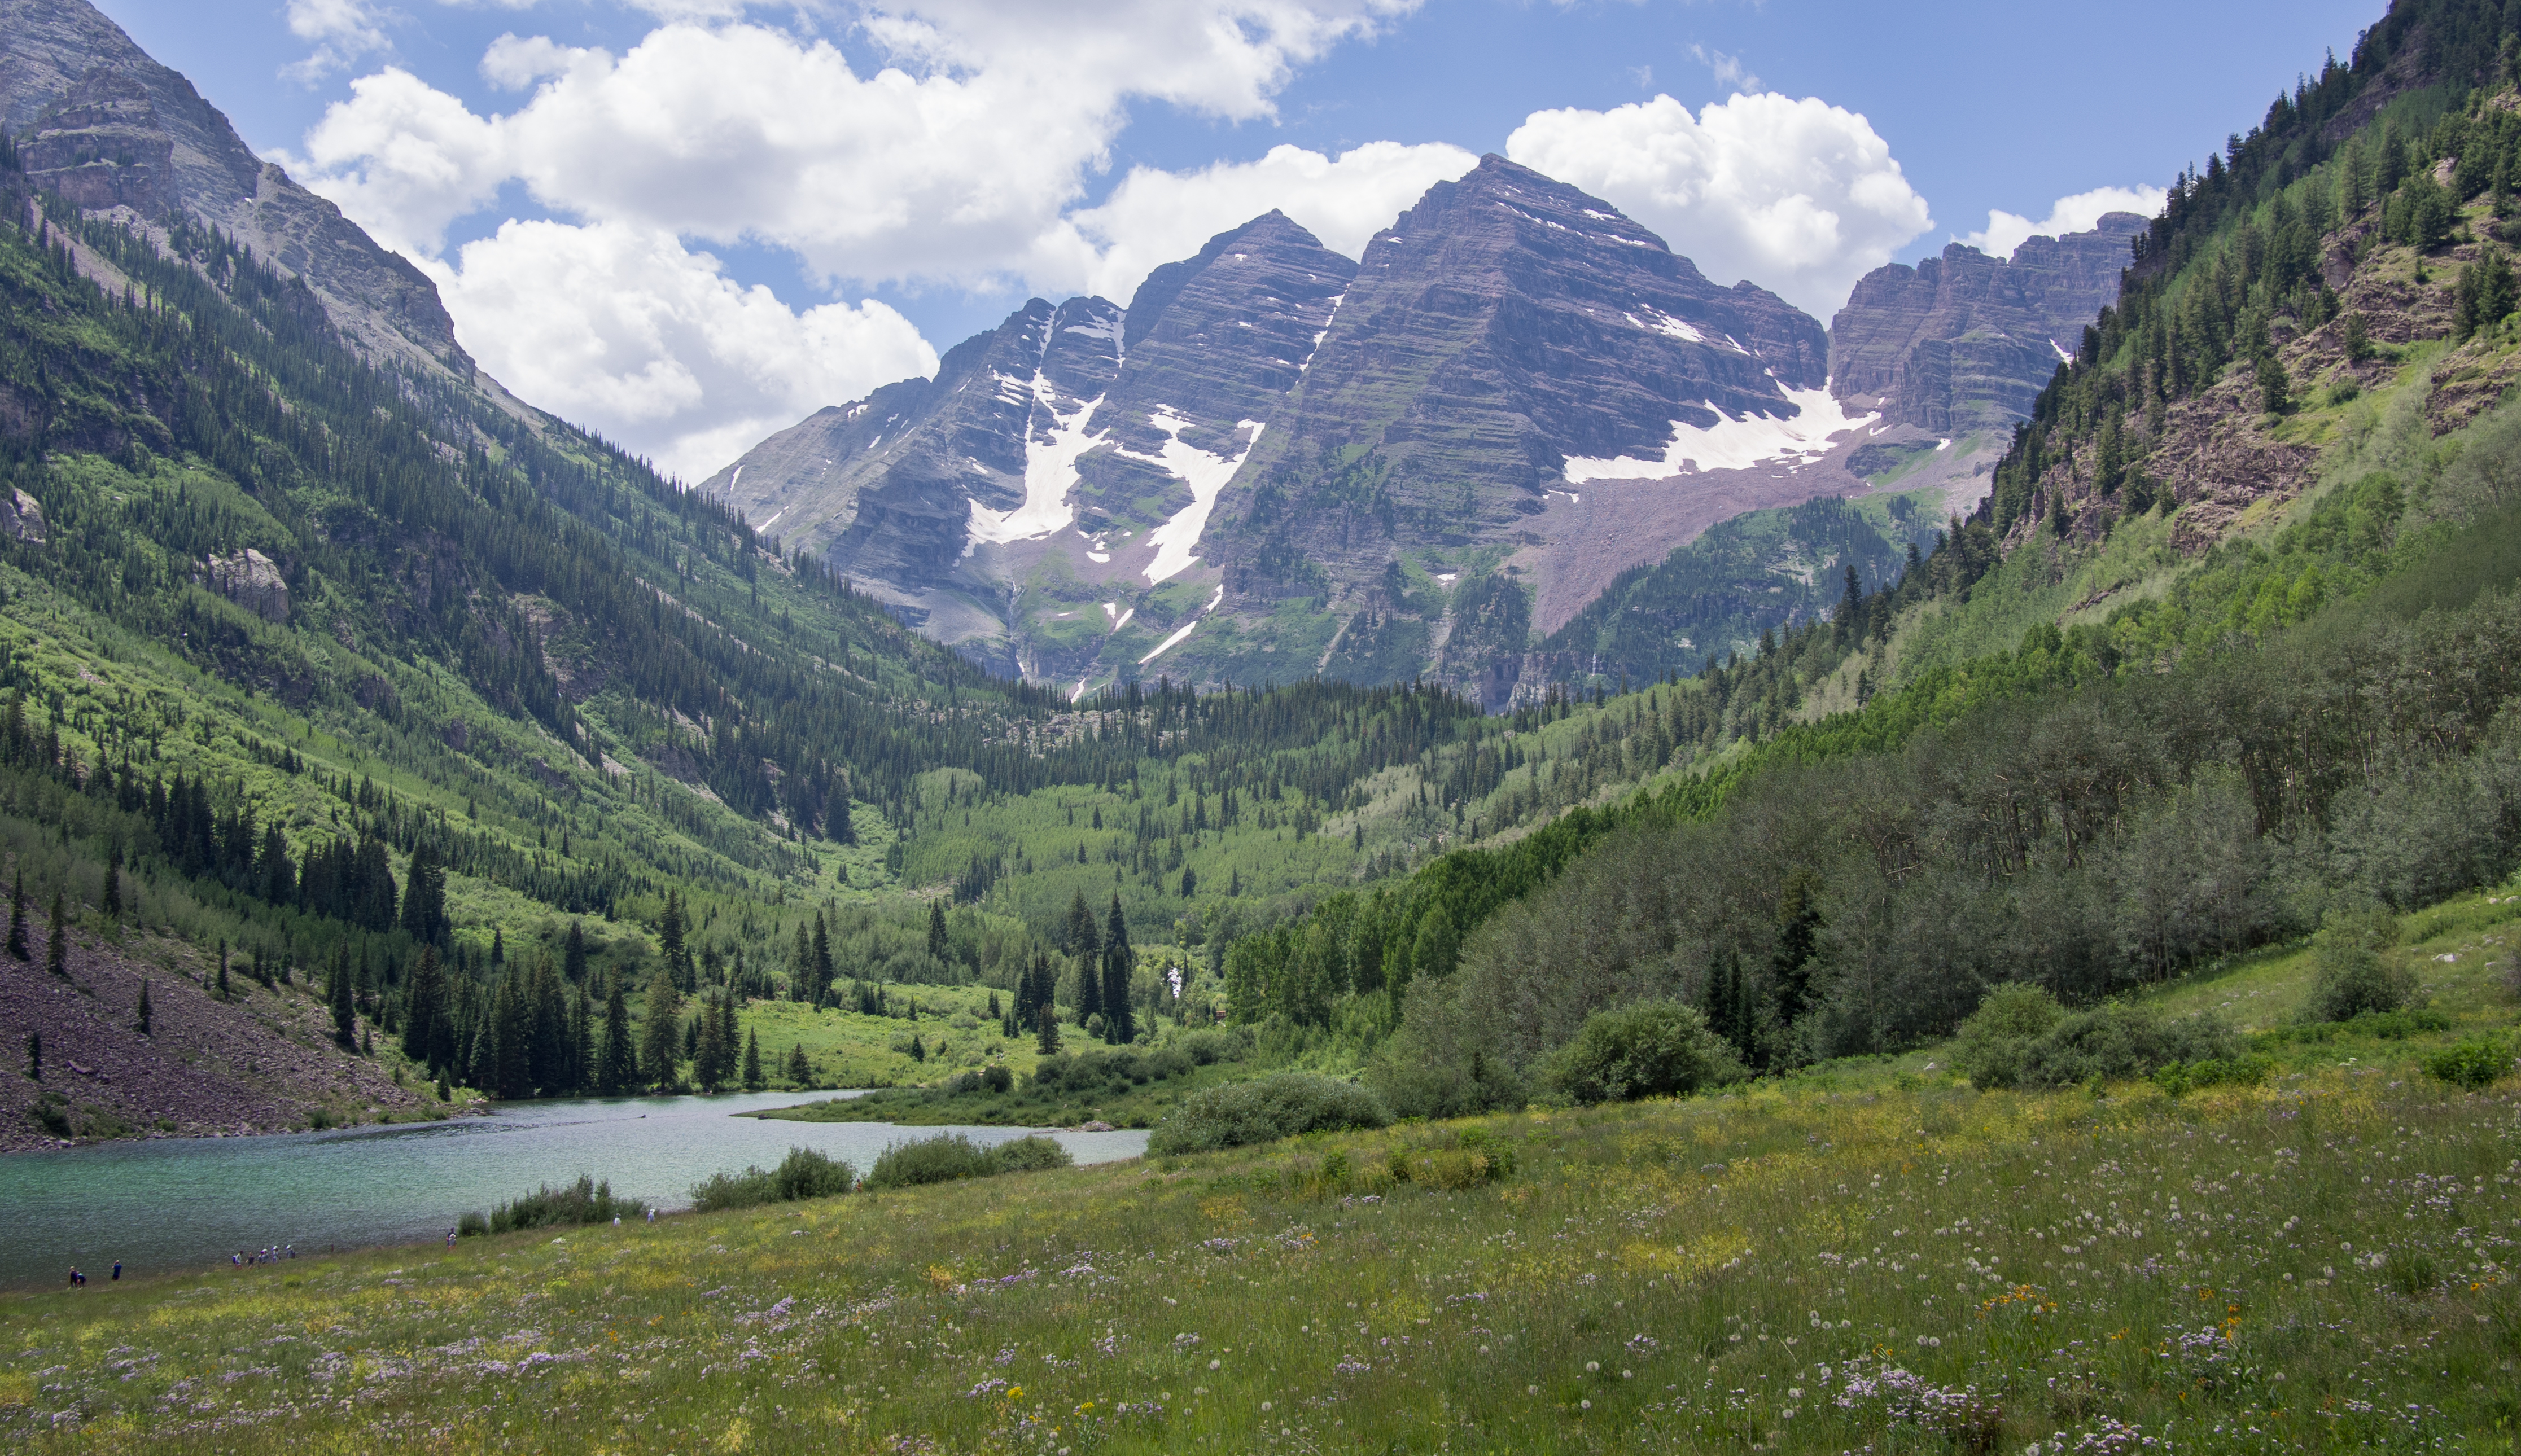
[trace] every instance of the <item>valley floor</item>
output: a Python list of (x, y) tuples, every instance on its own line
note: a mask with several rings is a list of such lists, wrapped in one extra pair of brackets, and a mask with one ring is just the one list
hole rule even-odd
[[(528, 1234), (0, 1300), (0, 1442), (34, 1451), (377, 1450), (837, 1451), (1472, 1450), (2279, 1451), (2357, 1448), (2509, 1451), (2521, 1417), (2521, 1085), (2463, 1094), (2420, 1071), (2421, 1042), (2346, 1037), (2282, 1043), (2267, 1082), (2172, 1096), (2148, 1083), (2050, 1093), (1977, 1093), (1949, 1077), (1939, 1052), (1829, 1069), (1732, 1095), (1324, 1136), (1260, 1148), (532, 1236)], [(2489, 971), (2514, 909), (2498, 893), (2413, 916), (2410, 938), (2453, 1035), (2509, 1034), (2510, 999)], [(2292, 1005), (2309, 971), (2297, 953), (2266, 957), (2173, 992), (2175, 1002)]]

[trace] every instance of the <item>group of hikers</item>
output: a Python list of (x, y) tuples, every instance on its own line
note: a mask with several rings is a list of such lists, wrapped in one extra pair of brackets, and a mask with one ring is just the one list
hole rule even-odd
[(232, 1266), (240, 1267), (250, 1264), (264, 1264), (298, 1257), (293, 1246), (284, 1244), (266, 1247), (252, 1252), (240, 1251), (232, 1254), (231, 1259)]
[[(80, 1270), (74, 1266), (69, 1272), (69, 1282), (71, 1288), (82, 1288), (88, 1283), (87, 1276)], [(122, 1270), (122, 1263), (117, 1259), (113, 1265), (110, 1280), (119, 1281)]]

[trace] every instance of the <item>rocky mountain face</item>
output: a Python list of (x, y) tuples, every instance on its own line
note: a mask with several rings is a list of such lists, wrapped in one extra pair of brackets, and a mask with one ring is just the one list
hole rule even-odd
[(2092, 232), (2027, 239), (2007, 261), (1955, 242), (1939, 258), (1878, 268), (1859, 281), (1831, 327), (1831, 393), (1852, 407), (1878, 409), (1887, 422), (1943, 437), (2005, 431), (2028, 415), (2034, 399), (2104, 306), (2115, 300), (2134, 238), (2146, 229), (2146, 220), (2130, 212), (2107, 213)]
[(1158, 672), (1197, 682), (1260, 682), (1315, 674), (1382, 682), (1434, 673), (1494, 705), (1539, 689), (1521, 669), (1530, 637), (1565, 622), (1613, 578), (1741, 512), (1867, 488), (1845, 465), (1858, 425), (1826, 390), (1828, 343), (1817, 322), (1753, 284), (1720, 287), (1606, 203), (1493, 156), (1461, 181), (1439, 185), (1352, 263), (1276, 212), (1216, 238), (1196, 257), (1157, 270), (1123, 310), (1099, 299), (1032, 303), (948, 355), (935, 381), (909, 381), (801, 422), (705, 484), (790, 544), (813, 548), (936, 635), (1030, 675), (1078, 685)]
[(992, 333), (969, 340), (946, 355), (935, 380), (894, 384), (861, 401), (817, 412), (703, 484), (788, 543), (813, 549), (939, 638), (1030, 676), (1075, 682), (1122, 672), (1163, 641), (1191, 607), (1211, 597), (1201, 542), (1220, 491), (1300, 378), (1356, 267), (1275, 211), (1211, 241), (1198, 256), (1156, 270), (1124, 310), (1101, 298), (1027, 302)]
[(344, 217), (335, 205), (295, 184), (279, 166), (261, 160), (184, 76), (153, 60), (86, 0), (0, 0), (0, 119), (19, 142), (30, 179), (91, 211), (111, 214), (145, 227), (179, 209), (238, 240), (316, 292), (336, 326), (373, 357), (453, 377), (494, 390), (456, 341), (451, 320), (428, 277)]

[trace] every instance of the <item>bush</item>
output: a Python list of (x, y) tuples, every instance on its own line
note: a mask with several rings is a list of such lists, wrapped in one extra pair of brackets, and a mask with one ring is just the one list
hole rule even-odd
[(2512, 1069), (2515, 1060), (2510, 1049), (2495, 1039), (2480, 1037), (2468, 1039), (2431, 1054), (2424, 1061), (2425, 1070), (2439, 1079), (2470, 1091), (2482, 1090)]
[(2380, 953), (2397, 941), (2397, 920), (2383, 910), (2328, 913), (2315, 944), (2315, 980), (2300, 1020), (2314, 1023), (2346, 1022), (2367, 1013), (2392, 1013), (2406, 1007), (2417, 987), (2413, 972), (2389, 965)]
[(2123, 1080), (2150, 1076), (2166, 1068), (2235, 1063), (2237, 1039), (2223, 1022), (2201, 1016), (2168, 1023), (2149, 1009), (2114, 1002), (2084, 1012), (2067, 1014), (2043, 990), (2013, 984), (1993, 990), (1961, 1027), (1953, 1060), (1978, 1088), (2069, 1086), (2094, 1080)]
[(1205, 1029), (1189, 1033), (1174, 1045), (1196, 1065), (1207, 1066), (1218, 1063), (1243, 1060), (1252, 1049), (1249, 1033), (1238, 1028), (1234, 1030)]
[(2263, 1082), (2275, 1067), (2274, 1059), (2255, 1054), (2223, 1059), (2212, 1058), (2192, 1063), (2170, 1063), (2151, 1073), (2154, 1083), (2175, 1098), (2189, 1091), (2219, 1085), (2254, 1086)]
[(1542, 1078), (1576, 1101), (1586, 1105), (1655, 1096), (1684, 1095), (1707, 1087), (1740, 1079), (1746, 1072), (1731, 1046), (1709, 1028), (1700, 1011), (1673, 1000), (1654, 1000), (1594, 1014), (1585, 1021), (1573, 1040), (1543, 1061)]
[(701, 1211), (714, 1211), (848, 1194), (857, 1181), (853, 1166), (812, 1149), (794, 1147), (774, 1170), (749, 1166), (742, 1173), (718, 1173), (692, 1189), (695, 1208)]
[(962, 1134), (940, 1134), (933, 1137), (890, 1146), (880, 1156), (864, 1180), (868, 1189), (906, 1187), (988, 1176), (1000, 1169), (985, 1151)]
[(1441, 1132), (1427, 1144), (1396, 1148), (1388, 1155), (1387, 1165), (1395, 1180), (1436, 1189), (1458, 1190), (1511, 1177), (1516, 1165), (1512, 1148), (1490, 1137), (1485, 1129), (1475, 1127), (1453, 1132)]
[(641, 1201), (612, 1196), (608, 1180), (600, 1185), (584, 1174), (575, 1183), (557, 1187), (547, 1185), (530, 1194), (494, 1208), (484, 1223), (477, 1213), (460, 1220), (460, 1231), (501, 1233), (538, 1228), (605, 1223), (617, 1218), (635, 1218), (645, 1215), (648, 1206)]
[(998, 1172), (1016, 1172), (1065, 1168), (1075, 1165), (1073, 1157), (1061, 1144), (1046, 1136), (1032, 1135), (998, 1144), (987, 1152)]
[(1208, 1089), (1193, 1094), (1156, 1126), (1149, 1139), (1149, 1153), (1164, 1156), (1261, 1143), (1311, 1131), (1387, 1125), (1392, 1117), (1381, 1098), (1362, 1086), (1314, 1073), (1286, 1072)]
[(1972, 1015), (1959, 1026), (1952, 1064), (1979, 1088), (1992, 1089), (2015, 1086), (2020, 1080), (2029, 1046), (2050, 1031), (2066, 1013), (2046, 990), (2021, 983), (2005, 983), (1990, 990)]
[(1013, 1073), (1006, 1066), (993, 1064), (985, 1069), (982, 1075), (986, 1090), (992, 1093), (1006, 1093), (1013, 1087)]

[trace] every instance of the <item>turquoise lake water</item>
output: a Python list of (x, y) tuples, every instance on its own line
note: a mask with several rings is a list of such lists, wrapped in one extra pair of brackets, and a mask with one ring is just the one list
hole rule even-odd
[[(611, 1182), (614, 1192), (671, 1209), (688, 1206), (691, 1186), (713, 1173), (775, 1163), (791, 1146), (806, 1146), (851, 1162), (863, 1173), (886, 1145), (956, 1130), (985, 1145), (1027, 1134), (1017, 1127), (905, 1128), (892, 1124), (763, 1121), (730, 1115), (805, 1100), (791, 1093), (539, 1102), (505, 1107), (490, 1115), (435, 1123), (256, 1137), (147, 1140), (0, 1157), (0, 1289), (62, 1284), (74, 1264), (100, 1285), (117, 1258), (129, 1276), (225, 1264), (230, 1252), (287, 1244), (303, 1256), (329, 1251), (440, 1238), (464, 1211), (482, 1211), (544, 1184), (573, 1182), (581, 1172)], [(1082, 1163), (1137, 1157), (1146, 1149), (1145, 1130), (1052, 1134)]]

